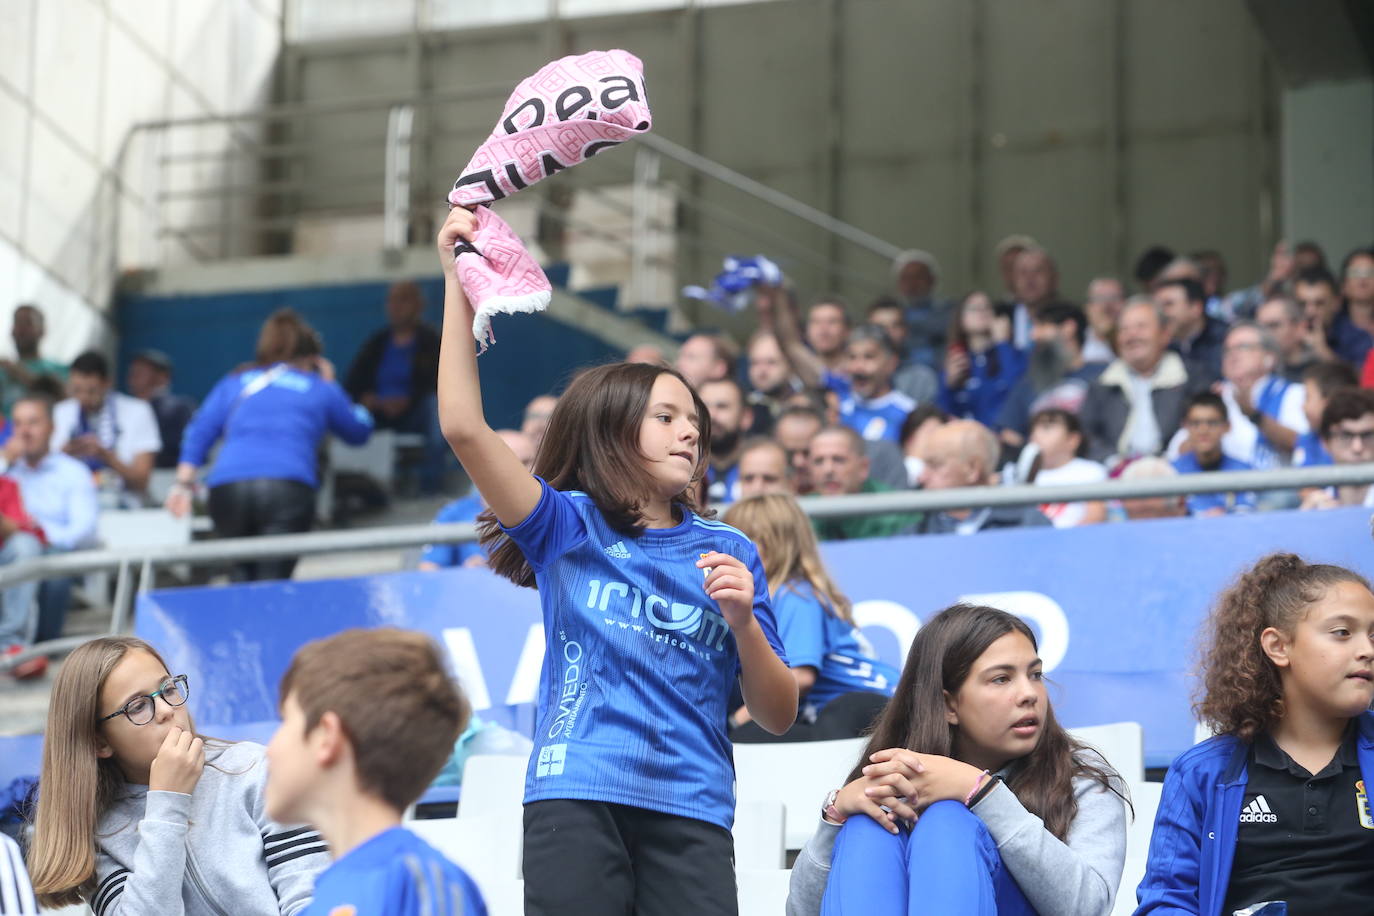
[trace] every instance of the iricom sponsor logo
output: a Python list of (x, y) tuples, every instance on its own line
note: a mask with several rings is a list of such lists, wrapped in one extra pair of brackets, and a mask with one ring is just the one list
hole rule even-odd
[(1260, 795), (1254, 799), (1243, 809), (1239, 819), (1239, 823), (1264, 824), (1273, 824), (1278, 822), (1278, 818), (1271, 810), (1264, 796)]
[[(590, 582), (586, 607), (606, 613), (610, 611), (613, 600), (618, 611), (629, 603), (629, 622), (621, 625), (636, 628), (634, 622), (642, 619), (655, 629), (679, 634), (679, 638), (688, 637), (701, 646), (719, 651), (723, 650), (725, 637), (729, 630), (728, 625), (720, 614), (704, 609), (698, 605), (672, 601), (654, 594), (645, 595), (641, 590), (623, 582), (605, 582), (595, 579)], [(667, 641), (659, 634), (659, 641)]]

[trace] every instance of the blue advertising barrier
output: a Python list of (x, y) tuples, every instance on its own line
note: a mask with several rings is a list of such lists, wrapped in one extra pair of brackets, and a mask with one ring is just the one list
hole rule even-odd
[[(1317, 513), (1272, 513), (1220, 518), (1167, 520), (1066, 530), (998, 531), (972, 536), (908, 537), (825, 545), (826, 558), (840, 585), (855, 602), (855, 616), (882, 658), (898, 666), (921, 621), (959, 599), (991, 604), (1021, 615), (1037, 631), (1059, 718), (1069, 727), (1130, 720), (1143, 723), (1148, 765), (1165, 765), (1194, 740), (1190, 704), (1199, 625), (1216, 594), (1243, 569), (1270, 550), (1293, 550), (1312, 560), (1347, 565), (1374, 577), (1368, 510), (1352, 509)], [(265, 740), (277, 716), (277, 683), (295, 649), (305, 641), (353, 626), (393, 625), (424, 630), (445, 645), (479, 715), (530, 734), (544, 642), (537, 596), (533, 590), (515, 588), (484, 570), (457, 569), (434, 573), (404, 573), (339, 580), (150, 592), (138, 601), (137, 632), (164, 651), (172, 668), (192, 675), (191, 703), (199, 725), (214, 733)]]

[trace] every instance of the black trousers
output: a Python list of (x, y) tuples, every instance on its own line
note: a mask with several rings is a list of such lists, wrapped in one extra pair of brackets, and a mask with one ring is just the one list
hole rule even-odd
[(813, 723), (798, 721), (783, 735), (774, 735), (751, 721), (732, 729), (729, 734), (733, 743), (797, 742), (846, 739), (862, 736), (870, 730), (886, 705), (888, 698), (881, 694), (866, 692), (851, 692), (837, 697), (825, 705)]
[[(209, 491), (209, 509), (216, 535), (220, 537), (245, 537), (273, 534), (308, 532), (314, 524), (316, 493), (315, 489), (299, 481), (269, 478), (259, 478), (218, 485)], [(291, 578), (296, 562), (295, 556), (235, 564), (230, 571), (233, 581), (250, 581)]]
[(725, 828), (699, 820), (613, 803), (557, 799), (525, 804), (523, 869), (526, 916), (679, 916), (737, 916), (738, 907), (734, 868), (733, 836)]

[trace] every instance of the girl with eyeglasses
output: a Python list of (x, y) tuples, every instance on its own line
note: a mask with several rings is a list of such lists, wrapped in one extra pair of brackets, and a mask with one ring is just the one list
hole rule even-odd
[(98, 916), (133, 916), (137, 914), (293, 914), (309, 905), (314, 877), (330, 863), (325, 845), (314, 829), (273, 824), (264, 813), (263, 790), (266, 779), (263, 747), (249, 742), (229, 743), (197, 735), (188, 706), (188, 678), (172, 674), (154, 647), (134, 637), (103, 637), (83, 644), (67, 658), (56, 678), (50, 701), (29, 870), (40, 905), (53, 908), (86, 901)]

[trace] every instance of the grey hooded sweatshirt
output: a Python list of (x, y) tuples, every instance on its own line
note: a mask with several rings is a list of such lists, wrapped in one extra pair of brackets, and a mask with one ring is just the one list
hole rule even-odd
[(315, 876), (331, 863), (326, 845), (314, 828), (284, 826), (271, 822), (264, 812), (265, 747), (243, 741), (225, 746), (206, 746), (206, 765), (193, 794), (149, 790), (146, 786), (126, 784), (126, 792), (101, 816), (97, 829), (96, 886), (90, 902), (96, 916), (284, 916), (303, 910), (310, 903)]
[[(981, 818), (997, 846), (1003, 862), (1039, 916), (1104, 916), (1111, 912), (1124, 865), (1126, 841), (1126, 812), (1121, 798), (1094, 779), (1078, 777), (1073, 784), (1079, 809), (1064, 843), (1049, 832), (1039, 818), (1028, 811), (1005, 784), (1000, 784), (971, 809)], [(786, 916), (818, 916), (826, 887), (834, 844), (841, 828), (821, 819), (817, 830), (800, 853), (792, 869)], [(1111, 772), (1109, 767), (1095, 754), (1087, 759)], [(1124, 793), (1124, 784), (1115, 779), (1115, 788)]]

